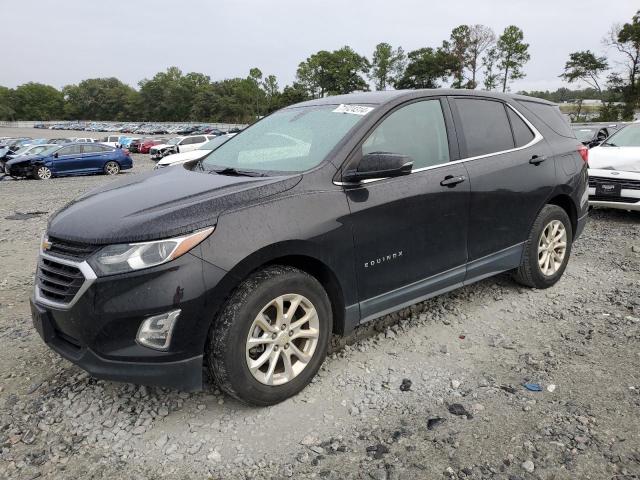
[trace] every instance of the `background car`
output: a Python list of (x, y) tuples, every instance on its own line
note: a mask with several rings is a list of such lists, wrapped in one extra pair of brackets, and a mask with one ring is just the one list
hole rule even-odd
[(92, 138), (86, 137), (75, 137), (71, 139), (71, 140), (76, 143), (92, 143), (97, 142), (97, 140)]
[(153, 146), (167, 143), (169, 141), (165, 138), (151, 138), (149, 139), (144, 139), (139, 146), (139, 153), (148, 153)]
[(4, 169), (6, 174), (15, 177), (30, 177), (44, 180), (56, 176), (81, 175), (100, 173), (115, 175), (123, 170), (132, 168), (133, 162), (127, 151), (122, 149), (94, 143), (75, 143), (66, 145), (51, 147), (38, 155), (19, 157), (6, 162)]
[(175, 137), (165, 144), (156, 145), (150, 149), (150, 154), (152, 159), (161, 159), (170, 154), (186, 152), (198, 149), (201, 145), (216, 137), (213, 135), (195, 135), (197, 136)]
[(55, 145), (53, 144), (37, 144), (33, 145), (25, 145), (19, 148), (12, 153), (6, 155), (7, 159), (12, 159), (20, 156), (31, 155), (37, 155)]
[(640, 211), (640, 122), (636, 122), (621, 129), (610, 137), (599, 146), (591, 149), (589, 155), (589, 201), (591, 206), (596, 206), (627, 210), (633, 210)]
[(161, 159), (153, 169), (158, 169), (171, 166), (181, 165), (189, 161), (201, 159), (237, 134), (229, 134), (215, 137), (204, 144), (196, 150), (193, 150), (188, 152), (173, 154)]
[(618, 125), (614, 124), (572, 124), (572, 128), (577, 139), (583, 143), (586, 146), (590, 148), (594, 147), (602, 143), (608, 137), (618, 130)]

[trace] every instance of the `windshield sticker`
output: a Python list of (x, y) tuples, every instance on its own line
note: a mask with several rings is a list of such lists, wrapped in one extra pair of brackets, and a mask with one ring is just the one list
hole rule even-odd
[(342, 104), (332, 111), (334, 113), (343, 113), (359, 115), (364, 116), (375, 108), (369, 107), (358, 105), (352, 105)]

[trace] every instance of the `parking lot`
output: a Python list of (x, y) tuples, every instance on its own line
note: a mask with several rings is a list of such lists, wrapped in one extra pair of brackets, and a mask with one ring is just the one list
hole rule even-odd
[[(333, 339), (333, 351), (311, 385), (297, 396), (271, 408), (249, 408), (219, 393), (213, 384), (205, 392), (191, 393), (98, 381), (48, 349), (31, 326), (29, 308), (38, 245), (49, 215), (82, 193), (118, 178), (99, 175), (46, 180), (0, 180), (0, 426), (0, 478), (330, 478), (408, 479), (412, 478), (589, 479), (640, 478), (640, 212), (594, 210), (584, 233), (574, 247), (568, 269), (559, 284), (545, 291), (525, 289), (503, 274), (428, 301), (367, 325), (346, 339)], [(0, 128), (0, 136), (66, 136), (56, 131)], [(135, 175), (154, 169), (148, 155), (133, 154), (134, 167), (119, 177)], [(541, 384), (542, 392), (526, 390), (525, 383)], [(81, 136), (104, 137), (99, 132)]]

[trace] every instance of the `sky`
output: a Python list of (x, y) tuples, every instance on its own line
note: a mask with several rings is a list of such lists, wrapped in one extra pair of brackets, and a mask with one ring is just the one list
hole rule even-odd
[(558, 77), (570, 52), (589, 49), (599, 53), (606, 52), (601, 41), (613, 24), (628, 22), (640, 6), (635, 0), (452, 0), (435, 2), (426, 0), (137, 0), (0, 0), (0, 18), (4, 19), (2, 33), (0, 85), (12, 87), (31, 81), (49, 84), (58, 88), (89, 78), (114, 76), (135, 87), (139, 81), (171, 66), (177, 66), (184, 72), (194, 71), (209, 75), (214, 80), (247, 76), (250, 68), (259, 67), (265, 75), (275, 74), (281, 87), (294, 81), (297, 65), (318, 50), (333, 50), (347, 45), (370, 58), (376, 43), (383, 42), (409, 50), (430, 46), (438, 47), (456, 25), (483, 23), (499, 33), (509, 24), (521, 27), (530, 46), (531, 61), (525, 66), (526, 78), (513, 83), (511, 91), (555, 89), (566, 85)]

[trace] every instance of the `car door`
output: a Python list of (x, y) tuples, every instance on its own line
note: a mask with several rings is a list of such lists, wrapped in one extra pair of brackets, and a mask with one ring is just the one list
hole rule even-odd
[(78, 169), (82, 159), (82, 148), (81, 144), (75, 144), (75, 143), (63, 147), (56, 152), (57, 156), (54, 160), (55, 173), (66, 174), (74, 172)]
[(530, 122), (512, 106), (499, 100), (473, 97), (457, 97), (453, 103), (452, 107), (460, 142), (461, 155), (465, 158), (471, 184), (468, 244), (469, 264), (467, 270), (467, 282), (519, 266), (524, 243), (528, 236), (532, 224), (556, 183), (554, 160), (545, 161), (553, 156), (548, 145)]
[(363, 142), (351, 160), (349, 168), (355, 167), (362, 155), (374, 152), (386, 152), (409, 155), (414, 162), (412, 174), (400, 177), (367, 180), (359, 184), (344, 186), (351, 213), (348, 220), (352, 228), (361, 317), (365, 320), (414, 302), (455, 285), (460, 285), (464, 278), (466, 261), (469, 188), (466, 169), (462, 163), (450, 163), (457, 158), (457, 146), (447, 101), (438, 97), (402, 104), (384, 117)]
[(111, 150), (109, 147), (96, 144), (91, 145), (83, 145), (82, 161), (80, 167), (82, 172), (88, 173), (95, 172), (99, 172), (103, 171), (104, 165), (107, 161), (106, 157)]

